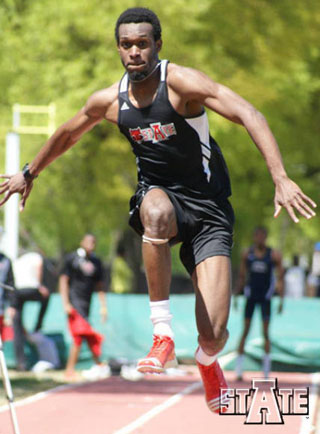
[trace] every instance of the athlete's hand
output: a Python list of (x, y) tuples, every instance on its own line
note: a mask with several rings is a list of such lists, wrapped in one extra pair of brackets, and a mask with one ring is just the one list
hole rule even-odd
[(21, 193), (21, 199), (19, 209), (23, 211), (27, 199), (30, 193), (33, 186), (33, 181), (26, 181), (25, 177), (23, 176), (22, 172), (18, 172), (17, 174), (13, 175), (0, 175), (0, 179), (1, 178), (6, 180), (0, 184), (0, 195), (5, 194), (0, 202), (0, 206), (7, 202), (11, 195), (15, 193)]
[(73, 305), (72, 307), (71, 303), (68, 303), (64, 305), (64, 309), (66, 314), (69, 315), (70, 315), (73, 310)]
[(105, 323), (107, 321), (108, 317), (108, 312), (106, 307), (101, 307), (100, 310), (101, 319), (102, 323)]
[(296, 210), (304, 217), (308, 219), (312, 218), (316, 215), (312, 208), (314, 208), (318, 205), (310, 198), (303, 193), (299, 186), (287, 177), (283, 177), (276, 183), (275, 190), (275, 196), (274, 200), (275, 210), (274, 217), (276, 218), (280, 213), (283, 206), (287, 211), (292, 220), (297, 224), (299, 220), (295, 213)]
[(40, 287), (38, 289), (40, 293), (44, 298), (48, 298), (50, 296), (50, 292), (48, 288), (43, 285), (40, 285)]
[(6, 311), (6, 316), (8, 320), (7, 323), (8, 326), (12, 326), (14, 317), (17, 311), (15, 307), (9, 306)]
[(281, 314), (283, 311), (283, 299), (280, 299), (280, 301), (278, 307), (278, 314)]
[(233, 307), (236, 312), (238, 309), (238, 299), (237, 295), (234, 295), (233, 298)]

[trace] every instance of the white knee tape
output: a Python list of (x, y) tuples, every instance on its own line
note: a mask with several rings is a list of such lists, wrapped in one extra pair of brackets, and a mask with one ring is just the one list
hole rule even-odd
[(165, 244), (169, 242), (169, 239), (167, 238), (163, 239), (151, 238), (144, 235), (142, 237), (142, 241), (146, 243), (157, 245), (160, 245)]

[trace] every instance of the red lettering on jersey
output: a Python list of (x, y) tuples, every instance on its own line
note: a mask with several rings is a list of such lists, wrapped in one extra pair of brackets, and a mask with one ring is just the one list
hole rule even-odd
[(142, 142), (143, 138), (140, 127), (139, 127), (135, 129), (129, 129), (129, 132), (131, 137), (135, 142), (140, 143)]
[(153, 132), (151, 128), (144, 128), (146, 129), (142, 129), (141, 132), (144, 141), (149, 141), (153, 140)]
[(173, 123), (171, 123), (162, 126), (162, 130), (168, 138), (169, 137), (177, 134), (175, 127)]
[(159, 122), (160, 123), (156, 123), (150, 124), (150, 125), (153, 131), (154, 136), (153, 141), (155, 143), (159, 141), (164, 140), (167, 138), (163, 131), (162, 131), (161, 127), (161, 123)]
[(150, 124), (151, 128), (146, 128), (142, 129), (139, 127), (133, 129), (129, 129), (130, 137), (131, 135), (132, 140), (139, 144), (143, 142), (152, 141), (154, 144), (162, 140), (167, 140), (169, 137), (177, 134), (176, 129), (174, 123), (163, 125), (159, 122)]

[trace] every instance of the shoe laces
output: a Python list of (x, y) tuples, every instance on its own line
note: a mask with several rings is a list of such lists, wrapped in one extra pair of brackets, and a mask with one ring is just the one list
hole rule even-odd
[(165, 350), (167, 345), (170, 341), (171, 340), (169, 337), (165, 336), (154, 335), (153, 337), (154, 343), (153, 341), (153, 345), (149, 354), (155, 356), (159, 355), (160, 354)]

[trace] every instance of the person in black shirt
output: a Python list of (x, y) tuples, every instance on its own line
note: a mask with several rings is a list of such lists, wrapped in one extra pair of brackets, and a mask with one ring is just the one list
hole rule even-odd
[(138, 186), (130, 204), (130, 224), (142, 237), (143, 258), (147, 277), (154, 336), (154, 344), (149, 354), (137, 364), (140, 372), (160, 372), (176, 363), (169, 300), (171, 277), (170, 245), (181, 241), (181, 259), (193, 280), (196, 297), (196, 316), (199, 346), (196, 352), (196, 359), (204, 383), (207, 403), (211, 411), (219, 412), (219, 391), (227, 385), (217, 359), (228, 338), (227, 324), (229, 313), (231, 290), (230, 253), (232, 245), (233, 211), (228, 199), (231, 193), (228, 172), (220, 148), (209, 133), (206, 108), (244, 127), (263, 155), (275, 186), (275, 217), (285, 208), (294, 222), (298, 222), (295, 210), (308, 219), (313, 217), (316, 204), (287, 176), (278, 146), (265, 118), (251, 104), (227, 87), (214, 81), (201, 71), (160, 60), (159, 55), (162, 46), (160, 22), (155, 13), (145, 8), (132, 8), (123, 12), (117, 20), (115, 31), (117, 47), (125, 72), (123, 78), (109, 87), (91, 95), (84, 106), (74, 117), (59, 127), (31, 163), (24, 166), (22, 171), (14, 175), (3, 175), (5, 180), (0, 189), (4, 197), (0, 202), (0, 207), (15, 192), (22, 193), (21, 206), (23, 210), (36, 177), (47, 166), (77, 142), (83, 134), (103, 120), (115, 123), (129, 141), (136, 158), (138, 175)]
[(75, 373), (75, 367), (80, 351), (83, 338), (86, 338), (93, 355), (96, 365), (92, 368), (96, 375), (102, 377), (105, 370), (106, 366), (100, 363), (101, 346), (102, 338), (92, 330), (88, 322), (92, 294), (97, 291), (101, 306), (101, 313), (102, 321), (106, 321), (107, 315), (106, 296), (105, 296), (103, 276), (103, 268), (100, 259), (93, 253), (96, 245), (96, 239), (94, 235), (90, 234), (85, 234), (78, 249), (67, 256), (64, 263), (59, 281), (59, 290), (62, 298), (64, 309), (68, 317), (70, 330), (74, 341), (71, 347), (66, 368), (66, 377), (73, 377)]
[[(254, 231), (253, 239), (254, 244), (243, 252), (240, 265), (237, 284), (235, 292), (235, 296), (243, 292), (247, 299), (245, 308), (244, 329), (240, 341), (238, 351), (239, 355), (236, 361), (236, 372), (238, 381), (242, 379), (242, 370), (244, 355), (244, 347), (251, 325), (252, 317), (256, 306), (260, 306), (263, 324), (264, 346), (265, 354), (263, 360), (263, 370), (265, 378), (267, 378), (271, 369), (269, 328), (271, 313), (271, 298), (277, 286), (277, 290), (280, 296), (279, 313), (282, 312), (283, 306), (284, 284), (284, 270), (282, 266), (282, 257), (280, 252), (267, 246), (266, 242), (268, 233), (266, 228), (262, 227), (257, 227)], [(236, 297), (235, 300), (235, 307), (237, 307)]]

